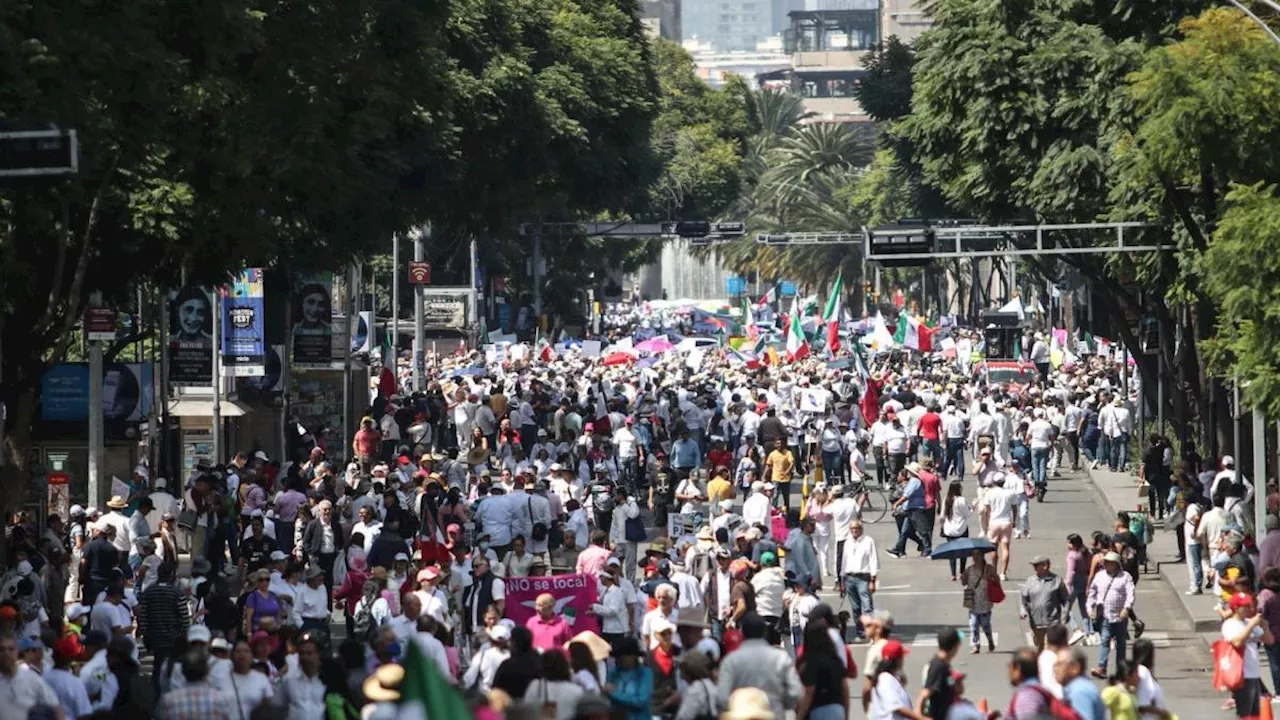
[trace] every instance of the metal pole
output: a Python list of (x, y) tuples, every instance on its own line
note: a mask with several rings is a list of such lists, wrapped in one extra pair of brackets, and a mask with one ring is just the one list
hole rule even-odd
[[(167, 293), (161, 286), (157, 293), (158, 306), (157, 310), (159, 343), (157, 348), (160, 368), (159, 375), (158, 390), (154, 396), (160, 407), (152, 412), (153, 417), (159, 415), (158, 430), (160, 451), (156, 468), (167, 468), (175, 476), (180, 476), (180, 469), (168, 466), (172, 456), (169, 452), (169, 425), (168, 402), (170, 389), (169, 384), (169, 350), (168, 335), (169, 325), (167, 309)], [(185, 482), (185, 477), (169, 477), (172, 482)]]
[(357, 266), (353, 264), (348, 268), (347, 289), (347, 327), (344, 351), (343, 376), (344, 381), (343, 386), (343, 417), (344, 443), (354, 436), (353, 421), (355, 402), (353, 392), (352, 359), (353, 354), (351, 350), (355, 337), (355, 331), (358, 324), (358, 309)]
[(474, 329), (472, 345), (472, 349), (478, 349), (486, 339), (480, 337), (480, 330), (479, 301), (477, 284), (478, 276), (478, 260), (477, 256), (478, 250), (477, 241), (473, 238), (469, 244), (470, 264), (469, 282), (470, 290), (468, 297), (470, 306), (469, 310), (470, 324)]
[(1241, 432), (1242, 410), (1240, 402), (1239, 381), (1237, 376), (1233, 376), (1232, 389), (1233, 443), (1233, 454), (1236, 464), (1237, 473), (1240, 473), (1243, 466), (1241, 454)]
[(534, 234), (534, 241), (531, 273), (533, 286), (534, 322), (538, 323), (542, 313), (542, 284), (541, 273), (542, 251), (541, 245), (542, 237), (540, 224)]
[[(1265, 415), (1261, 409), (1254, 408), (1252, 412), (1253, 474), (1253, 479), (1255, 490), (1254, 503), (1254, 521), (1257, 534), (1265, 534), (1267, 507), (1266, 499), (1268, 495), (1267, 487), (1266, 436), (1267, 423)], [(1239, 459), (1237, 459), (1237, 468), (1240, 468)]]
[[(289, 451), (289, 439), (294, 431), (291, 416), (291, 398), (290, 394), (292, 351), (293, 334), (292, 323), (293, 291), (291, 285), (285, 294), (285, 309), (283, 314), (284, 324), (284, 343), (282, 347), (281, 368), (281, 417), (279, 425), (280, 459), (282, 463), (293, 459)], [(290, 277), (286, 269), (285, 277)]]
[(1163, 353), (1160, 350), (1157, 355), (1157, 415), (1158, 433), (1163, 434), (1165, 425), (1164, 380), (1165, 369)]
[(212, 440), (213, 460), (214, 464), (220, 464), (222, 460), (222, 427), (221, 406), (222, 384), (220, 355), (221, 351), (221, 337), (222, 287), (214, 287), (213, 317), (212, 328), (212, 380), (213, 391), (212, 408)]
[(399, 263), (399, 234), (393, 234), (392, 284), (391, 313), (391, 351), (392, 357), (383, 359), (384, 365), (388, 365), (397, 376), (398, 381), (398, 364), (399, 308), (401, 267)]
[[(424, 287), (421, 283), (414, 286), (415, 297), (414, 302), (415, 341), (413, 363), (413, 384), (414, 390), (420, 392), (425, 389), (425, 379), (424, 375), (425, 357), (424, 326), (425, 322), (424, 313)], [(425, 243), (426, 235), (429, 231), (429, 225), (421, 228), (414, 234), (414, 260), (418, 262), (425, 262)]]
[[(88, 459), (88, 495), (90, 504), (100, 507), (107, 496), (103, 493), (111, 487), (105, 476), (104, 451), (103, 345), (100, 340), (88, 341), (89, 351), (89, 362)], [(100, 292), (93, 292), (89, 300), (89, 307), (97, 308), (102, 306), (102, 296)]]

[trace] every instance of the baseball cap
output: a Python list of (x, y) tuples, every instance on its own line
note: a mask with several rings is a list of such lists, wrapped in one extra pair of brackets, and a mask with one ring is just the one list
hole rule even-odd
[(193, 625), (188, 629), (187, 636), (188, 643), (209, 643), (212, 637), (210, 631), (206, 626), (200, 625)]
[(231, 643), (225, 638), (219, 637), (212, 640), (210, 644), (211, 650), (226, 651), (230, 651), (232, 647)]
[(881, 647), (881, 656), (883, 660), (891, 661), (905, 658), (909, 651), (901, 642), (895, 639), (890, 639)]
[(20, 639), (18, 645), (19, 652), (25, 652), (29, 650), (39, 649), (43, 649), (43, 645), (39, 638), (34, 636), (27, 636)]
[(496, 625), (488, 631), (490, 639), (504, 641), (510, 639), (511, 633), (510, 629), (503, 625)]
[(665, 618), (659, 615), (657, 615), (651, 623), (649, 628), (652, 630), (652, 634), (657, 635), (662, 633), (676, 630), (676, 626)]
[(269, 558), (272, 562), (276, 562), (287, 559), (288, 555), (282, 551), (276, 550), (270, 554)]
[(1245, 592), (1236, 592), (1229, 598), (1229, 607), (1233, 610), (1243, 607), (1252, 607), (1254, 603), (1253, 596)]

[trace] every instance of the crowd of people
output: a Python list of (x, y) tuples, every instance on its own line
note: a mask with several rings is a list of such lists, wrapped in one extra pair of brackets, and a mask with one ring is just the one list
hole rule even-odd
[[(1226, 640), (1242, 650), (1245, 679), (1232, 698), (1242, 717), (1262, 702), (1258, 647), (1280, 668), (1268, 619), (1280, 611), (1280, 541), (1273, 516), (1258, 559), (1250, 557), (1252, 485), (1234, 471), (1233, 460), (1202, 461), (1184, 448), (1181, 463), (1165, 438), (1152, 437), (1139, 466), (1150, 491), (1150, 513), (1121, 513), (1111, 529), (1067, 537), (1060, 576), (1049, 556), (1034, 556), (1025, 582), (1010, 567), (1013, 543), (1032, 534), (1032, 509), (1061, 469), (1089, 462), (1124, 468), (1133, 422), (1115, 361), (1098, 355), (1075, 360), (1020, 388), (983, 381), (966, 356), (878, 353), (865, 371), (846, 351), (784, 364), (750, 363), (718, 350), (690, 358), (670, 350), (611, 366), (574, 349), (523, 346), (463, 354), (440, 363), (422, 393), (397, 388), (374, 399), (349, 447), (316, 447), (294, 461), (275, 461), (262, 450), (239, 452), (226, 465), (200, 466), (174, 486), (139, 466), (125, 496), (112, 497), (104, 511), (76, 506), (40, 531), (27, 516), (10, 524), (10, 570), (0, 582), (0, 685), (10, 689), (0, 717), (326, 718), (395, 717), (411, 645), (481, 714), (531, 712), (564, 719), (601, 717), (750, 720), (779, 717), (967, 720), (989, 716), (965, 695), (965, 677), (950, 664), (966, 643), (957, 631), (942, 632), (918, 692), (910, 693), (892, 615), (875, 602), (883, 555), (944, 553), (968, 614), (968, 653), (995, 652), (992, 617), (1008, 589), (1035, 642), (1013, 653), (1006, 718), (1064, 717), (1063, 707), (1085, 720), (1170, 717), (1134, 601), (1155, 516), (1178, 529), (1193, 592), (1221, 592)], [(506, 601), (516, 582), (550, 575), (585, 577), (593, 588), (590, 630), (550, 591), (517, 608)], [(883, 490), (900, 534), (892, 548), (879, 548), (862, 523)], [(851, 609), (840, 613), (821, 597), (824, 590), (841, 593)], [(1100, 659), (1091, 666), (1080, 648), (1101, 644)]]

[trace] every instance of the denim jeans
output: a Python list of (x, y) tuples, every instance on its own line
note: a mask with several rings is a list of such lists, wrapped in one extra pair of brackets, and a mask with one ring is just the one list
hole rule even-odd
[(1280, 687), (1280, 642), (1269, 645), (1264, 645), (1269, 662), (1272, 684), (1272, 689)]
[(1031, 448), (1031, 454), (1032, 466), (1031, 468), (1032, 482), (1037, 485), (1047, 485), (1047, 465), (1050, 453), (1050, 448)]
[[(960, 574), (964, 572), (967, 565), (968, 558), (962, 555), (959, 558), (953, 557), (948, 558), (950, 570), (950, 574), (953, 578), (957, 576), (957, 563), (958, 565)], [(940, 536), (945, 543), (957, 539), (971, 536), (967, 527), (962, 534), (952, 537), (944, 534)]]
[(1203, 547), (1198, 543), (1188, 545), (1186, 549), (1186, 560), (1189, 572), (1189, 579), (1191, 584), (1190, 589), (1195, 590), (1202, 588), (1204, 583), (1203, 564)]
[(1097, 667), (1106, 673), (1111, 652), (1110, 641), (1114, 641), (1117, 660), (1125, 659), (1128, 620), (1121, 620), (1114, 622), (1102, 622), (1100, 654)]
[(948, 438), (946, 442), (946, 450), (942, 474), (944, 479), (952, 474), (953, 469), (958, 478), (963, 479), (965, 466), (964, 455), (964, 442), (963, 438), (953, 439)]
[(825, 480), (830, 484), (840, 478), (843, 478), (843, 457), (841, 451), (827, 451), (823, 450), (821, 455)]
[(969, 611), (969, 623), (970, 641), (971, 647), (978, 647), (980, 643), (979, 629), (985, 633), (989, 646), (994, 644), (991, 622), (991, 612), (981, 613), (977, 613)]
[[(873, 598), (870, 589), (870, 583), (868, 579), (846, 574), (844, 581), (845, 596), (849, 599), (851, 617), (856, 620), (862, 615), (874, 612)], [(855, 627), (860, 637), (863, 633), (860, 623)]]
[(1123, 471), (1127, 463), (1127, 449), (1129, 437), (1128, 433), (1122, 433), (1119, 437), (1111, 439), (1110, 446), (1109, 467), (1114, 471)]
[(905, 553), (907, 540), (912, 538), (916, 541), (922, 553), (927, 553), (931, 550), (930, 543), (931, 528), (927, 522), (927, 515), (928, 511), (922, 508), (909, 509), (904, 517), (897, 542), (892, 551), (900, 554)]
[(1098, 439), (1097, 449), (1095, 455), (1095, 460), (1101, 464), (1110, 464), (1111, 450), (1111, 439), (1105, 435), (1100, 435)]
[(923, 444), (928, 458), (932, 459), (938, 468), (942, 468), (944, 460), (941, 441), (937, 439), (924, 439)]
[(811, 720), (845, 720), (848, 716), (847, 712), (839, 703), (833, 703), (809, 709), (807, 717)]

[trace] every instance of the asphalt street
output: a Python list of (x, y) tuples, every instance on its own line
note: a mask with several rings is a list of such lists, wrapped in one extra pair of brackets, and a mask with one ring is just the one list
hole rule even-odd
[[(1025, 577), (1032, 573), (1028, 560), (1040, 553), (1051, 558), (1053, 572), (1065, 571), (1066, 536), (1075, 531), (1087, 539), (1093, 530), (1111, 531), (1114, 521), (1098, 503), (1083, 471), (1052, 478), (1045, 503), (1031, 503), (1031, 538), (1013, 541), (1008, 579), (1004, 585), (1008, 598), (993, 612), (993, 628), (997, 645), (996, 653), (969, 654), (967, 640), (953, 666), (967, 675), (966, 694), (972, 699), (986, 698), (992, 710), (1005, 708), (1011, 693), (1007, 672), (1009, 657), (1018, 647), (1032, 644), (1028, 625), (1018, 617), (1017, 593)], [(924, 667), (936, 652), (937, 632), (950, 626), (967, 634), (967, 617), (959, 584), (951, 582), (947, 562), (918, 557), (914, 543), (908, 542), (908, 555), (900, 559), (886, 553), (896, 540), (896, 526), (888, 514), (881, 522), (866, 525), (880, 552), (882, 568), (874, 605), (894, 614), (896, 636), (912, 649), (907, 662), (908, 689), (914, 698), (919, 689)], [(1135, 608), (1146, 625), (1145, 637), (1153, 641), (1157, 649), (1155, 674), (1173, 710), (1185, 718), (1234, 717), (1221, 709), (1224, 698), (1216, 695), (1211, 686), (1212, 659), (1204, 640), (1191, 631), (1174, 589), (1153, 573), (1140, 578)], [(823, 600), (838, 608), (842, 600), (833, 590), (822, 592)], [(976, 494), (974, 479), (965, 480), (965, 496), (972, 499)], [(1084, 647), (1092, 662), (1096, 662), (1099, 647)], [(855, 651), (855, 658), (861, 667), (863, 656)], [(859, 707), (851, 717), (863, 717)]]

